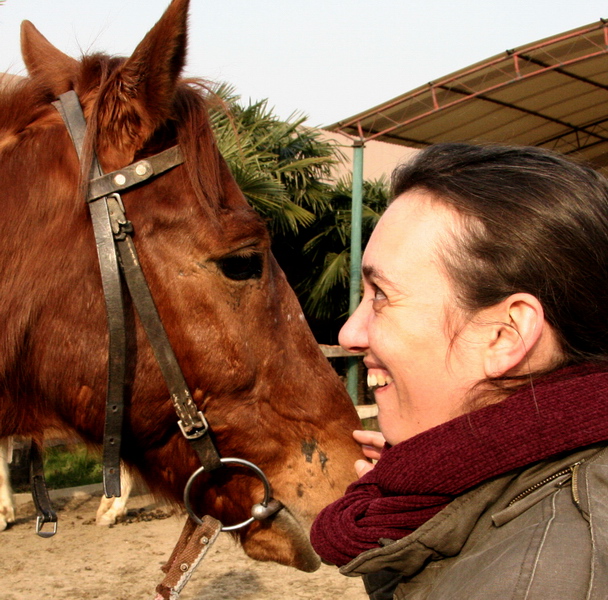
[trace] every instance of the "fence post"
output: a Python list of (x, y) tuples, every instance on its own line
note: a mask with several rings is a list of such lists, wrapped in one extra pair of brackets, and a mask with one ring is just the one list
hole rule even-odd
[[(364, 144), (363, 140), (355, 140), (353, 144), (353, 165), (352, 188), (351, 223), (350, 268), (350, 292), (349, 315), (353, 314), (359, 304), (360, 298), (362, 243), (362, 216), (363, 194), (363, 158)], [(354, 404), (358, 404), (359, 357), (348, 357), (347, 390)]]

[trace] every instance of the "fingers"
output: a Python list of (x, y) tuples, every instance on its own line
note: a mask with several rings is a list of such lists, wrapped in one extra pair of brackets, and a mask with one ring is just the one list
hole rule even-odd
[(378, 459), (385, 444), (384, 436), (380, 432), (356, 430), (352, 433), (354, 438), (362, 447), (362, 450), (365, 456), (372, 459)]
[(357, 460), (355, 463), (355, 469), (358, 477), (360, 478), (374, 468), (372, 464), (364, 460)]
[(380, 458), (381, 452), (376, 448), (371, 446), (363, 445), (361, 447), (364, 455), (368, 458), (372, 459), (373, 460), (377, 460)]
[(384, 436), (379, 432), (375, 431), (355, 430), (353, 432), (353, 436), (356, 441), (362, 444), (370, 445), (379, 448), (383, 448), (385, 441)]
[[(364, 455), (369, 459), (376, 460), (380, 458), (381, 452), (385, 444), (385, 438), (381, 433), (373, 431), (354, 430), (353, 437), (361, 446)], [(359, 460), (355, 462), (355, 469), (359, 478), (373, 469), (374, 465), (368, 461), (364, 460)]]

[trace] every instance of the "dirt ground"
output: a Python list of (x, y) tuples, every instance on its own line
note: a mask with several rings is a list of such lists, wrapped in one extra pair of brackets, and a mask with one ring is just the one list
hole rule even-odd
[[(100, 496), (79, 492), (69, 497), (53, 500), (59, 519), (58, 534), (48, 540), (34, 534), (35, 514), (33, 503), (26, 501), (18, 504), (16, 524), (0, 534), (2, 553), (0, 561), (1, 600), (128, 600), (153, 599), (155, 586), (162, 578), (160, 567), (168, 557), (180, 533), (184, 518), (173, 515), (168, 509), (154, 505), (148, 495), (131, 498), (126, 521), (109, 528), (97, 527), (94, 520)], [(227, 534), (222, 533), (179, 598), (183, 600), (286, 600), (297, 599), (320, 600), (367, 600), (361, 579), (341, 576), (334, 567), (323, 566), (316, 573), (308, 574), (272, 563), (260, 563), (249, 559)]]

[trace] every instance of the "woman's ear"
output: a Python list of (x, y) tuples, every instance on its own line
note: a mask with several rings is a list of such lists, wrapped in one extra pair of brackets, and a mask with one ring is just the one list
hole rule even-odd
[(491, 328), (490, 337), (485, 348), (484, 367), (486, 377), (499, 377), (509, 374), (520, 374), (529, 372), (535, 367), (545, 366), (538, 364), (539, 360), (553, 359), (556, 349), (555, 337), (544, 317), (544, 313), (541, 303), (535, 296), (525, 293), (516, 293), (488, 309), (488, 314), (484, 315), (484, 321), (488, 322)]

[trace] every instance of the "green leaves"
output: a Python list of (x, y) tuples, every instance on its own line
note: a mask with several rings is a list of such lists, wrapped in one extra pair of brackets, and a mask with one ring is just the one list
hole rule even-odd
[[(310, 229), (308, 238), (301, 248), (310, 265), (309, 275), (295, 286), (303, 301), (306, 312), (318, 319), (343, 320), (348, 310), (350, 269), (351, 200), (352, 179), (348, 177), (340, 180), (333, 189), (327, 206)], [(362, 240), (364, 247), (388, 201), (388, 184), (384, 178), (373, 182), (364, 182), (363, 193)]]
[(316, 211), (325, 206), (325, 197), (330, 186), (327, 182), (331, 173), (331, 167), (339, 160), (339, 153), (334, 143), (322, 140), (318, 132), (304, 127), (305, 116), (295, 114), (286, 121), (279, 120), (268, 106), (267, 99), (244, 106), (230, 85), (222, 84), (212, 91), (216, 100), (211, 102), (210, 116), (219, 147), (242, 191), (250, 202), (267, 221), (272, 233), (295, 233), (314, 222)]

